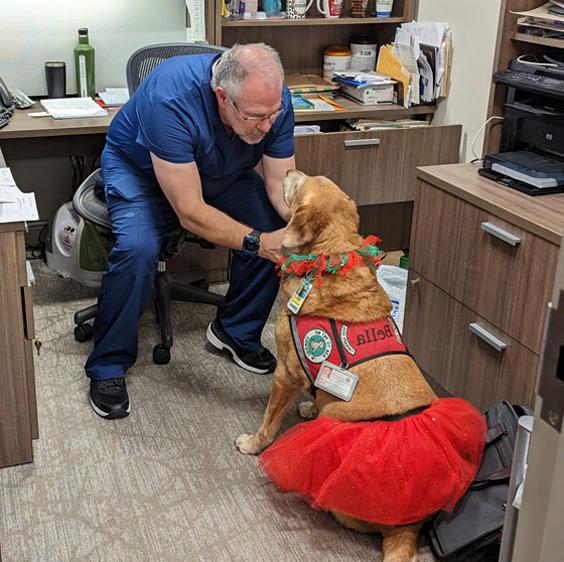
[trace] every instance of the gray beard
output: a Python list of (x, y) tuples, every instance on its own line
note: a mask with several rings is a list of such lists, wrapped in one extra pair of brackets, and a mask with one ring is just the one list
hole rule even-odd
[(240, 130), (234, 129), (235, 134), (244, 142), (250, 145), (254, 145), (260, 143), (263, 139), (267, 135), (257, 130), (250, 130), (252, 131)]

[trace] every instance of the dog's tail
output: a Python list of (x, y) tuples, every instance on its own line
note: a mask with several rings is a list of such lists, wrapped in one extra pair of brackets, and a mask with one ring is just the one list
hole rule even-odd
[(383, 541), (382, 547), (383, 553), (383, 562), (417, 562), (418, 558), (417, 553), (417, 540), (421, 525), (418, 523), (413, 525), (397, 527), (389, 527), (382, 529)]

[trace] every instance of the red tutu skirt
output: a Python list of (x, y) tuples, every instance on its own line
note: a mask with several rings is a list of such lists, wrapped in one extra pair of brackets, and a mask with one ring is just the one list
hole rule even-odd
[(451, 511), (474, 479), (480, 464), (485, 441), (486, 425), (480, 413), (466, 401), (456, 398), (436, 399), (424, 412), (397, 421), (347, 422), (325, 417), (299, 424), (285, 433), (260, 455), (259, 464), (267, 475), (282, 491), (299, 493), (316, 509), (341, 512), (362, 520), (388, 525), (402, 525), (419, 521), (439, 510)]

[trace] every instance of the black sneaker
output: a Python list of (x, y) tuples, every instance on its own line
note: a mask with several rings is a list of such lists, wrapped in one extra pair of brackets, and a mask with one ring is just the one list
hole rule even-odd
[(262, 348), (259, 352), (246, 350), (237, 345), (227, 333), (220, 327), (219, 323), (217, 319), (209, 324), (206, 334), (209, 343), (218, 350), (227, 351), (236, 364), (246, 370), (258, 374), (267, 374), (273, 372), (276, 367), (276, 359), (268, 349)]
[(119, 378), (102, 380), (91, 380), (90, 391), (90, 403), (93, 409), (98, 415), (107, 419), (113, 419), (125, 417), (129, 414), (131, 409), (125, 381), (123, 377)]

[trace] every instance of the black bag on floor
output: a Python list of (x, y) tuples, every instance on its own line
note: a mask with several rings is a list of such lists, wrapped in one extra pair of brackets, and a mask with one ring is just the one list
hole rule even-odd
[(523, 406), (512, 405), (505, 401), (500, 401), (486, 410), (485, 415), (488, 430), (483, 458), (476, 478), (466, 493), (459, 501), (451, 513), (439, 511), (429, 523), (428, 534), (434, 552), (441, 560), (448, 561), (466, 562), (482, 560), (497, 560), (508, 492), (508, 488), (519, 417), (533, 414), (532, 410)]

